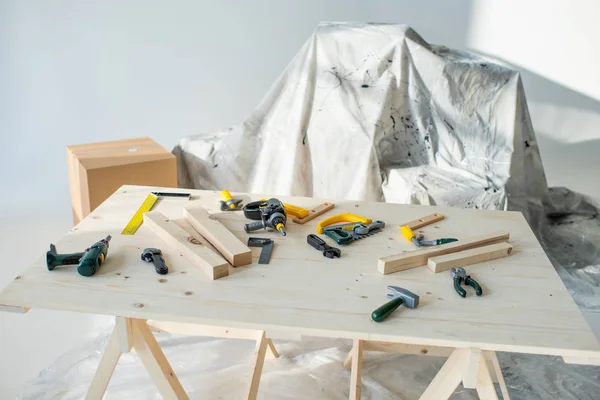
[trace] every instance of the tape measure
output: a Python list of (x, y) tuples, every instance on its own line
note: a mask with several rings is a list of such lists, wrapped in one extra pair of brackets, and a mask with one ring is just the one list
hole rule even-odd
[(150, 193), (136, 212), (127, 225), (121, 234), (124, 235), (133, 235), (137, 230), (143, 221), (143, 215), (145, 212), (149, 212), (157, 201), (159, 197), (153, 193)]

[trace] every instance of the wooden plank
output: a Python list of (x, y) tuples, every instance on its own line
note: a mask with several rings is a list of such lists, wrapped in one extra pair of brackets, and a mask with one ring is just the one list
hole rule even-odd
[(439, 213), (434, 213), (429, 215), (428, 215), (418, 219), (399, 225), (400, 227), (405, 225), (414, 230), (421, 228), (425, 226), (442, 220), (446, 217)]
[(492, 381), (490, 373), (486, 362), (484, 358), (480, 356), (479, 371), (476, 388), (479, 396), (480, 400), (498, 400), (498, 398), (494, 384)]
[(596, 358), (575, 357), (563, 356), (563, 361), (568, 364), (590, 365), (596, 366), (600, 366), (600, 357)]
[(350, 368), (352, 360), (353, 349), (350, 349), (350, 350), (345, 358), (342, 363), (343, 367), (346, 368)]
[(260, 331), (258, 335), (255, 349), (253, 370), (247, 396), (246, 398), (249, 400), (255, 400), (257, 397), (260, 381), (261, 376), (265, 358), (266, 352), (268, 345), (266, 335), (264, 331)]
[(228, 271), (229, 265), (222, 257), (206, 247), (201, 245), (200, 242), (159, 212), (153, 211), (144, 214), (144, 225), (150, 229), (166, 243), (180, 253), (194, 265), (205, 272), (208, 277), (213, 280), (228, 276)]
[(467, 238), (451, 243), (394, 255), (379, 258), (378, 265), (378, 271), (383, 274), (388, 274), (426, 265), (429, 258), (448, 254), (486, 245), (508, 241), (510, 234), (507, 232), (496, 232)]
[(488, 362), (488, 371), (490, 372), (491, 378), (493, 383), (498, 383), (500, 387), (501, 392), (503, 396), (503, 400), (510, 400), (510, 397), (507, 386), (505, 382), (501, 368), (495, 351), (484, 351), (484, 357)]
[(268, 338), (267, 339), (267, 343), (269, 352), (273, 358), (279, 358), (279, 354), (275, 347), (274, 343), (273, 343), (272, 339)]
[(28, 307), (16, 306), (4, 305), (0, 305), (0, 311), (2, 312), (21, 313), (23, 314), (28, 312), (31, 309)]
[(353, 341), (351, 369), (351, 376), (349, 396), (349, 400), (361, 400), (362, 372), (362, 359), (364, 351), (363, 344), (364, 346), (364, 341), (357, 339)]
[(444, 364), (421, 396), (419, 400), (439, 400), (448, 399), (455, 390), (463, 378), (463, 374), (467, 353), (467, 349), (456, 349)]
[(122, 353), (119, 349), (119, 337), (117, 328), (115, 326), (97, 368), (91, 384), (86, 395), (86, 400), (98, 400), (102, 399), (112, 375)]
[[(306, 235), (313, 232), (315, 223), (326, 214), (302, 226), (292, 223), (286, 237), (268, 232), (260, 233), (277, 241), (278, 250), (269, 264), (229, 269), (232, 276), (214, 282), (144, 225), (133, 235), (114, 235), (106, 261), (94, 277), (81, 277), (71, 267), (47, 271), (44, 252), (0, 292), (0, 304), (138, 318), (164, 320), (267, 331), (270, 337), (278, 332), (305, 335), (466, 348), (475, 347), (488, 350), (576, 357), (600, 358), (600, 344), (536, 239), (522, 213), (339, 200), (333, 212), (360, 214), (394, 227), (345, 247), (343, 258), (330, 260), (306, 244)], [(414, 268), (399, 274), (382, 276), (375, 272), (373, 262), (377, 257), (415, 248), (395, 231), (398, 224), (434, 212), (442, 213), (448, 219), (424, 228), (431, 238), (450, 237), (465, 238), (481, 232), (508, 231), (516, 249), (510, 257), (488, 261), (485, 268), (477, 268), (476, 279), (486, 285), (487, 295), (463, 299), (457, 296), (448, 277), (433, 274), (428, 268)], [(125, 186), (96, 209), (93, 215), (63, 237), (52, 240), (61, 253), (80, 251), (103, 236), (120, 232), (149, 191), (169, 191), (159, 188)], [(382, 324), (371, 322), (370, 313), (385, 302), (386, 285), (398, 285), (420, 295), (422, 306), (414, 310), (402, 308)], [(147, 247), (161, 247), (170, 270), (168, 275), (158, 276), (152, 267), (140, 261), (140, 252)], [(214, 213), (217, 208), (219, 192), (192, 190), (193, 201)], [(219, 217), (219, 221), (234, 233), (246, 220), (240, 212), (228, 212)], [(182, 203), (165, 201), (157, 205), (157, 210), (169, 218), (183, 218)], [(305, 207), (320, 203), (314, 199), (280, 196), (281, 201)], [(246, 195), (249, 200), (263, 195)], [(187, 220), (181, 219), (193, 231)]]
[(303, 224), (321, 215), (335, 207), (334, 203), (325, 202), (309, 210), (309, 215), (303, 218), (293, 217), (292, 221), (298, 224)]
[(448, 347), (439, 347), (433, 346), (399, 343), (372, 341), (365, 341), (364, 346), (365, 350), (370, 351), (390, 352), (406, 354), (423, 355), (442, 357), (449, 357), (455, 349)]
[(481, 357), (481, 350), (476, 348), (470, 348), (467, 352), (466, 361), (462, 380), (464, 388), (469, 389), (475, 389), (477, 386), (479, 374)]
[(252, 263), (252, 251), (243, 243), (229, 230), (217, 220), (212, 217), (204, 208), (196, 206), (194, 207), (188, 207), (184, 208), (184, 216), (196, 231), (197, 231), (213, 245), (234, 267), (246, 265)]
[(119, 349), (121, 353), (129, 353), (133, 345), (133, 333), (131, 323), (131, 319), (123, 317), (116, 317), (115, 322), (115, 328), (117, 331), (119, 339)]
[(134, 348), (153, 381), (164, 399), (189, 399), (156, 340), (144, 321), (139, 319), (132, 319)]
[(437, 273), (447, 271), (454, 267), (462, 267), (475, 264), (500, 258), (508, 256), (512, 254), (513, 246), (508, 243), (498, 243), (490, 245), (479, 247), (462, 251), (455, 253), (429, 258), (427, 264), (428, 268), (433, 272)]

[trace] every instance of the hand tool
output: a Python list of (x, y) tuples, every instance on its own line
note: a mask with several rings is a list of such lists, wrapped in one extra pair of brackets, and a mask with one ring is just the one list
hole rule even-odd
[(385, 225), (384, 221), (376, 221), (368, 224), (358, 223), (353, 223), (329, 226), (324, 229), (323, 233), (333, 239), (337, 244), (346, 245), (354, 241), (359, 240), (377, 233), (381, 232)]
[[(284, 208), (286, 212), (286, 215), (298, 218), (304, 218), (308, 216), (309, 214), (309, 210), (301, 207), (292, 205), (287, 203), (283, 203)], [(269, 199), (264, 198), (260, 200), (262, 201), (266, 201)]]
[(143, 214), (152, 210), (153, 207), (159, 198), (169, 197), (180, 198), (189, 200), (191, 197), (191, 193), (182, 193), (156, 192), (151, 192), (146, 198), (124, 229), (120, 234), (127, 235), (133, 235), (137, 230), (143, 221)]
[(165, 262), (164, 258), (162, 256), (162, 250), (155, 248), (147, 248), (142, 251), (141, 258), (142, 260), (148, 263), (153, 262), (154, 266), (157, 273), (163, 275), (168, 273), (168, 267)]
[(59, 254), (56, 251), (56, 247), (52, 244), (50, 244), (50, 249), (46, 254), (47, 269), (51, 272), (56, 266), (67, 265), (73, 265), (78, 264), (78, 273), (83, 276), (91, 276), (95, 274), (106, 258), (111, 238), (109, 234), (107, 237), (98, 241), (81, 253)]
[(322, 251), (324, 256), (328, 258), (340, 257), (341, 253), (340, 249), (329, 246), (326, 242), (316, 235), (314, 234), (309, 234), (307, 237), (307, 243), (316, 249)]
[(284, 236), (286, 235), (285, 228), (287, 220), (285, 209), (282, 202), (274, 197), (266, 201), (260, 201), (248, 203), (244, 208), (244, 215), (250, 219), (258, 220), (260, 221), (245, 224), (244, 229), (247, 233), (257, 230), (270, 228), (276, 230)]
[(220, 211), (234, 211), (241, 210), (242, 206), (241, 204), (243, 200), (241, 199), (233, 199), (229, 191), (227, 190), (222, 190), (220, 194), (223, 200), (220, 201)]
[(420, 235), (417, 237), (411, 228), (404, 224), (401, 228), (401, 233), (407, 240), (412, 242), (416, 247), (427, 246), (434, 246), (458, 241), (458, 239), (452, 238), (444, 238), (432, 240), (423, 240), (424, 235)]
[(264, 238), (250, 237), (248, 240), (248, 247), (262, 247), (261, 254), (260, 253), (258, 264), (269, 264), (274, 244), (273, 240), (268, 238)]
[(341, 213), (343, 214), (338, 214), (327, 218), (323, 220), (318, 224), (316, 229), (316, 233), (321, 234), (323, 233), (324, 229), (330, 225), (343, 222), (361, 223), (366, 224), (371, 224), (372, 220), (355, 214), (347, 213)]
[(470, 286), (474, 289), (477, 296), (481, 296), (483, 292), (481, 287), (476, 280), (472, 279), (468, 274), (467, 276), (465, 269), (461, 267), (457, 268), (451, 268), (450, 272), (453, 279), (455, 292), (456, 291), (461, 297), (466, 298), (466, 291), (462, 288), (461, 283), (465, 282), (465, 284)]
[(412, 309), (417, 308), (419, 303), (419, 296), (405, 289), (395, 286), (387, 286), (387, 290), (393, 291), (386, 296), (391, 300), (372, 312), (371, 316), (373, 321), (377, 322), (381, 322), (387, 318), (390, 314), (403, 304)]

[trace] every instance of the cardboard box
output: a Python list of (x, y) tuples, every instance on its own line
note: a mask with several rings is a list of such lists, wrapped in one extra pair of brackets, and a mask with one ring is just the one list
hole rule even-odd
[(124, 184), (170, 187), (177, 187), (177, 173), (175, 156), (148, 137), (134, 139), (70, 146), (66, 147), (72, 205), (75, 225), (79, 222), (120, 187)]

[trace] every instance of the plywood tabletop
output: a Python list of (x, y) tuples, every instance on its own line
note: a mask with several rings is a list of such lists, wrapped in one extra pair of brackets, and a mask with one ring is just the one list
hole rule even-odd
[[(52, 273), (45, 267), (45, 254), (0, 292), (0, 305), (75, 311), (138, 318), (202, 323), (220, 326), (288, 331), (310, 335), (460, 347), (477, 347), (481, 349), (585, 357), (600, 357), (600, 345), (521, 214), (508, 212), (347, 201), (280, 196), (282, 201), (309, 208), (325, 201), (335, 201), (335, 209), (303, 225), (288, 223), (286, 238), (274, 232), (253, 232), (252, 236), (270, 237), (276, 241), (270, 264), (257, 265), (260, 248), (253, 248), (253, 264), (230, 269), (230, 276), (213, 281), (166, 245), (143, 224), (134, 236), (125, 236), (120, 233), (149, 192), (160, 188), (124, 186), (56, 244), (60, 253), (80, 251), (109, 234), (113, 235), (107, 260), (94, 277), (82, 277), (71, 267), (56, 268)], [(387, 275), (377, 272), (377, 258), (415, 249), (400, 234), (398, 225), (435, 212), (444, 214), (446, 219), (420, 229), (429, 238), (452, 237), (460, 238), (506, 230), (514, 247), (512, 256), (467, 267), (467, 271), (483, 286), (484, 296), (476, 297), (469, 288), (465, 300), (455, 294), (449, 272), (434, 274), (425, 266)], [(305, 242), (321, 219), (341, 212), (350, 212), (387, 222), (383, 232), (343, 247), (341, 259), (328, 259)], [(242, 225), (246, 222), (241, 212), (222, 212), (218, 210), (219, 192), (192, 191), (191, 201), (160, 200), (154, 209), (173, 219), (183, 218), (183, 205), (203, 205), (242, 241), (248, 241)], [(372, 311), (387, 301), (387, 285), (399, 286), (421, 295), (418, 309), (399, 308), (384, 323), (374, 323), (370, 317)], [(169, 268), (169, 275), (158, 276), (151, 265), (140, 260), (140, 252), (147, 247), (161, 248)], [(265, 194), (247, 195), (233, 194), (247, 201), (263, 198)]]

